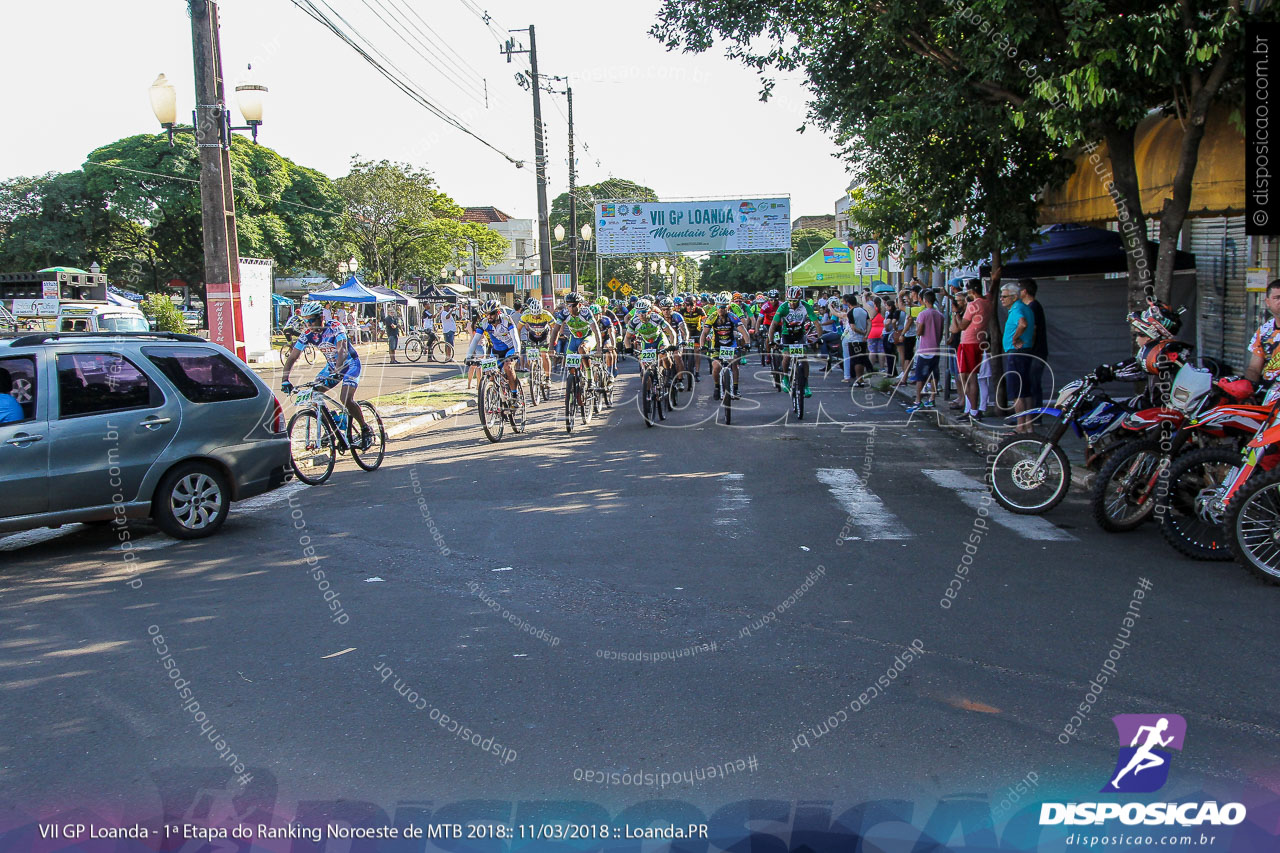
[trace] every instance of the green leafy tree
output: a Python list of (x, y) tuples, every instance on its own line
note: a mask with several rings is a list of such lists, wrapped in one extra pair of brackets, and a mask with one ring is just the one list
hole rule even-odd
[(169, 296), (161, 293), (148, 294), (141, 306), (141, 310), (154, 324), (157, 331), (180, 333), (187, 331), (185, 319), (180, 311)]
[[(784, 287), (784, 277), (787, 271), (786, 256), (782, 254), (728, 254), (712, 253), (701, 261), (701, 273), (703, 290), (712, 291), (726, 290), (744, 292), (766, 291)], [(792, 232), (792, 265), (798, 264), (820, 249), (834, 237), (834, 232), (828, 229), (800, 229)]]
[(436, 278), (443, 267), (464, 258), (469, 265), (473, 244), (480, 260), (488, 264), (502, 258), (509, 241), (481, 224), (460, 221), (464, 210), (440, 189), (430, 172), (402, 163), (353, 159), (350, 173), (334, 182), (345, 204), (339, 253), (331, 252), (327, 262), (331, 276), (337, 279), (337, 265), (351, 254), (358, 258), (367, 276), (381, 284), (396, 283), (412, 276)]

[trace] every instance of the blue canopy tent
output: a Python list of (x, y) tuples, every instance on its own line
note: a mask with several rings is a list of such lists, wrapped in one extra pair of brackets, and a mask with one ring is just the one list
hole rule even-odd
[(273, 310), (273, 325), (277, 327), (282, 326), (288, 319), (292, 312), (294, 304), (294, 300), (278, 294), (271, 294), (271, 299)]
[(349, 277), (342, 286), (329, 291), (316, 292), (308, 293), (307, 301), (356, 303), (363, 304), (397, 302), (397, 297), (376, 292), (362, 284), (354, 275)]
[[(1073, 224), (1057, 224), (1040, 229), (1043, 241), (1033, 247), (1025, 257), (1011, 259), (1002, 265), (1002, 279), (1009, 280), (1022, 277), (1038, 278), (1127, 272), (1126, 249), (1122, 236), (1119, 232)], [(1195, 269), (1195, 255), (1180, 251), (1176, 253), (1175, 270)], [(988, 261), (980, 267), (982, 277), (990, 277), (991, 267)], [(1148, 241), (1154, 258), (1156, 245)]]

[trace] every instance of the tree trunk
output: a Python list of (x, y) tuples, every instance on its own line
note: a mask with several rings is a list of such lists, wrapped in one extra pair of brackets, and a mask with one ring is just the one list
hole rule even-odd
[(1136, 168), (1135, 139), (1136, 125), (1124, 128), (1108, 128), (1104, 135), (1111, 164), (1111, 178), (1109, 190), (1115, 205), (1128, 273), (1128, 303), (1130, 311), (1140, 311), (1146, 306), (1148, 293), (1152, 293), (1154, 266), (1150, 244), (1147, 238), (1147, 220), (1141, 204), (1141, 191)]
[(1203, 91), (1193, 101), (1193, 107), (1189, 112), (1180, 150), (1178, 168), (1173, 181), (1171, 195), (1164, 200), (1160, 218), (1160, 242), (1154, 281), (1156, 298), (1165, 302), (1169, 300), (1176, 259), (1178, 240), (1190, 205), (1193, 179), (1198, 162), (1199, 147), (1205, 132), (1205, 123), (1211, 100)]
[(986, 297), (986, 328), (979, 332), (979, 344), (984, 343), (984, 334), (988, 345), (986, 352), (990, 358), (996, 359), (992, 366), (992, 379), (996, 383), (991, 395), (991, 401), (1000, 412), (1008, 412), (1011, 407), (1007, 396), (1005, 384), (998, 378), (1004, 371), (1004, 360), (999, 357), (1002, 352), (1002, 339), (999, 315), (999, 296), (1002, 283), (1002, 251), (997, 248), (991, 252), (991, 287)]

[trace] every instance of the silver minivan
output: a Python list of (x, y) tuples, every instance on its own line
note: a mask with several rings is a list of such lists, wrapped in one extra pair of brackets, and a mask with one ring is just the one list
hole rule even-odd
[(150, 517), (168, 535), (186, 539), (209, 536), (223, 524), (231, 503), (283, 485), (290, 477), (290, 451), (281, 404), (263, 381), (221, 347), (193, 335), (161, 333), (38, 333), (0, 340), (0, 393), (8, 393), (17, 403), (0, 405), (0, 532), (79, 522), (98, 522)]

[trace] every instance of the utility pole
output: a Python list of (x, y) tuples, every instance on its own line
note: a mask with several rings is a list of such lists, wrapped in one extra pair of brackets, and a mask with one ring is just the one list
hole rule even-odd
[(552, 280), (551, 236), (548, 211), (545, 140), (540, 101), (541, 79), (538, 71), (535, 29), (533, 24), (527, 28), (531, 45), (528, 50), (517, 50), (513, 39), (508, 39), (500, 49), (510, 63), (514, 54), (528, 53), (530, 58), (530, 71), (533, 100), (535, 160), (539, 225), (539, 249), (541, 288), (541, 296), (545, 299), (555, 296)]
[(239, 259), (231, 171), (229, 159), (230, 141), (227, 125), (216, 3), (211, 0), (189, 0), (192, 35), (196, 102), (195, 131), (201, 170), (200, 183), (205, 269), (206, 303), (211, 338), (244, 360), (246, 356), (240, 298)]
[(569, 185), (570, 221), (570, 262), (571, 292), (578, 293), (578, 264), (577, 247), (578, 235), (577, 212), (577, 202), (575, 190), (576, 169), (574, 147), (573, 103), (571, 86), (566, 83), (566, 91), (568, 107), (568, 143), (569, 159), (568, 166), (569, 174), (568, 181)]

